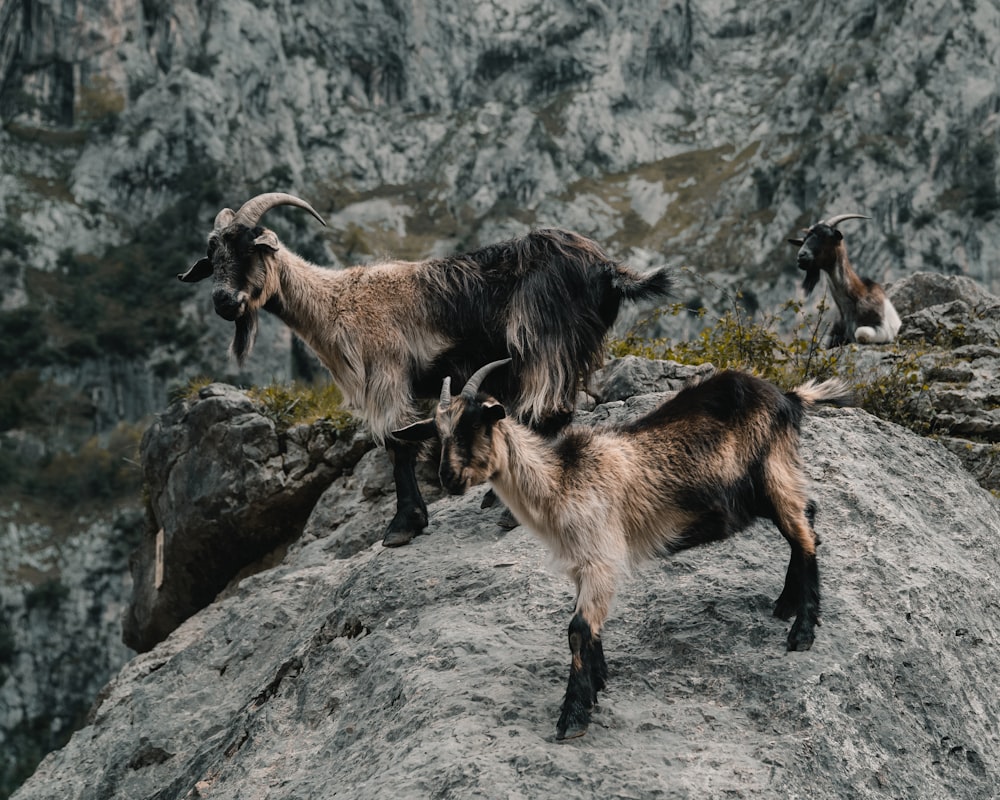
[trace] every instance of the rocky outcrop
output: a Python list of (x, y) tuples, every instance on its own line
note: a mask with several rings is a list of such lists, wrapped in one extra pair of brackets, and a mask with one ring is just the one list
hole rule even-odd
[(123, 621), (124, 641), (139, 652), (150, 649), (193, 613), (207, 605), (232, 579), (264, 558), (281, 558), (273, 553), (299, 536), (320, 494), (372, 447), (371, 440), (351, 427), (339, 430), (327, 421), (280, 430), (245, 393), (223, 384), (210, 384), (193, 399), (179, 399), (146, 430), (142, 445), (143, 478), (148, 497), (146, 535), (131, 560), (134, 593)]
[(881, 357), (898, 357), (898, 352), (913, 356), (917, 379), (908, 406), (915, 419), (923, 422), (927, 432), (935, 436), (956, 455), (983, 486), (996, 492), (1000, 491), (1000, 298), (965, 278), (929, 273), (917, 273), (891, 286), (888, 293), (903, 315), (896, 356), (873, 350), (869, 360), (875, 365)]
[[(374, 545), (337, 559), (336, 526), (315, 525), (288, 549), (279, 565), (241, 580), (150, 651), (133, 659), (99, 695), (86, 725), (14, 795), (15, 800), (205, 797), (456, 796), (487, 792), (492, 796), (559, 797), (570, 784), (580, 796), (678, 796), (978, 798), (1000, 793), (1000, 750), (991, 721), (1000, 713), (995, 666), (1000, 627), (993, 610), (1000, 602), (993, 576), (1000, 562), (1000, 507), (940, 444), (854, 409), (819, 409), (803, 425), (803, 454), (818, 509), (824, 621), (811, 652), (784, 652), (786, 624), (769, 616), (780, 587), (788, 549), (771, 525), (760, 521), (740, 537), (643, 566), (624, 586), (604, 637), (612, 678), (585, 739), (557, 745), (554, 727), (568, 663), (565, 632), (572, 600), (568, 582), (548, 569), (542, 546), (522, 527), (506, 533), (496, 524), (500, 509), (480, 510), (481, 491), (431, 501), (430, 533), (395, 551), (377, 545), (382, 523), (377, 515), (353, 518)], [(582, 421), (628, 418), (663, 397), (647, 394), (598, 404)], [(330, 487), (321, 503), (335, 507), (331, 492), (357, 496), (359, 488)]]

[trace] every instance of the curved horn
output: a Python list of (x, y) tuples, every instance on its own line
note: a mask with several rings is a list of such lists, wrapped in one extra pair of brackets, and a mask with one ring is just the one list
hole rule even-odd
[(439, 403), (439, 408), (444, 411), (450, 407), (452, 398), (450, 390), (451, 382), (450, 376), (446, 376), (443, 380), (442, 388)]
[(326, 222), (313, 208), (309, 203), (293, 195), (279, 192), (272, 192), (259, 195), (245, 202), (236, 213), (232, 220), (252, 227), (256, 226), (264, 214), (275, 207), (282, 205), (290, 205), (305, 209), (321, 223), (325, 226)]
[(461, 396), (468, 399), (474, 399), (479, 390), (481, 385), (484, 380), (491, 372), (500, 367), (510, 363), (511, 359), (508, 358), (492, 362), (482, 367), (471, 376), (461, 391)]
[(819, 224), (824, 224), (835, 228), (840, 222), (850, 219), (871, 219), (871, 217), (855, 213), (848, 213), (834, 216), (826, 220), (822, 220)]

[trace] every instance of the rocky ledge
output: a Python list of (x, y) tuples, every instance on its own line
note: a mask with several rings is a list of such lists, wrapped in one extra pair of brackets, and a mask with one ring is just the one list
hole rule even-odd
[[(88, 721), (63, 749), (49, 755), (14, 798), (107, 798), (552, 797), (561, 795), (650, 797), (983, 798), (1000, 793), (998, 658), (1000, 590), (992, 579), (1000, 565), (1000, 506), (943, 444), (855, 409), (819, 409), (803, 425), (803, 452), (818, 510), (824, 621), (811, 652), (785, 653), (786, 624), (769, 615), (787, 563), (787, 547), (771, 525), (760, 521), (738, 538), (649, 563), (624, 584), (604, 638), (612, 677), (590, 731), (584, 739), (557, 745), (554, 730), (569, 660), (565, 639), (572, 599), (568, 582), (547, 568), (544, 548), (521, 527), (505, 534), (497, 525), (499, 509), (480, 510), (481, 489), (461, 498), (430, 495), (430, 532), (398, 551), (377, 543), (391, 507), (383, 453), (368, 451), (328, 487), (276, 566), (233, 581), (223, 593), (147, 652), (131, 660), (97, 698)], [(615, 363), (619, 398), (601, 396), (580, 420), (624, 419), (650, 406), (681, 376), (661, 362), (629, 376)]]

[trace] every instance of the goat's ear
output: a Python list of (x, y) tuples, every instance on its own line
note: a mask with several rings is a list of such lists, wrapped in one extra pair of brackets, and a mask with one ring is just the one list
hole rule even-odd
[(392, 432), (391, 436), (402, 441), (411, 442), (420, 442), (435, 438), (437, 435), (437, 428), (433, 419), (426, 419), (414, 423), (406, 427)]
[(839, 229), (834, 229), (834, 233), (836, 241), (842, 241), (844, 237), (842, 233)]
[(263, 248), (273, 252), (277, 251), (279, 247), (278, 239), (275, 233), (268, 229), (262, 229), (261, 233), (254, 239), (253, 244), (255, 248)]
[(493, 424), (506, 416), (506, 413), (503, 404), (491, 398), (483, 403), (482, 408), (483, 420), (489, 424)]
[(211, 260), (207, 257), (203, 257), (196, 262), (187, 272), (177, 275), (178, 279), (184, 282), (196, 282), (209, 277), (213, 274), (213, 268)]
[(804, 239), (790, 238), (786, 240), (791, 244), (800, 247), (804, 244)]

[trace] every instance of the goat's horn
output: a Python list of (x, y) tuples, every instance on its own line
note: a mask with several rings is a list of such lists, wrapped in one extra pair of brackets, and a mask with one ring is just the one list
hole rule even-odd
[(444, 410), (450, 407), (452, 398), (450, 389), (451, 385), (451, 380), (450, 376), (446, 376), (443, 380), (442, 388), (439, 403), (439, 408)]
[(265, 213), (275, 207), (282, 205), (290, 205), (305, 209), (321, 223), (325, 226), (326, 222), (309, 203), (291, 194), (276, 192), (272, 192), (259, 195), (245, 202), (235, 214), (232, 222), (239, 222), (251, 227), (256, 226)]
[(830, 227), (836, 227), (841, 222), (850, 219), (871, 219), (871, 217), (855, 213), (849, 213), (845, 214), (840, 214), (823, 221), (819, 224), (824, 224)]
[(509, 363), (511, 359), (508, 358), (492, 362), (482, 367), (471, 376), (463, 388), (461, 393), (462, 397), (469, 399), (474, 399), (479, 390), (481, 385), (484, 380), (492, 371)]

